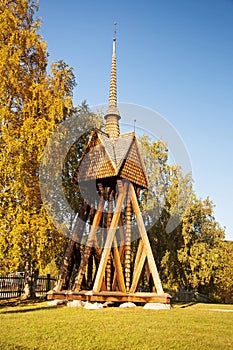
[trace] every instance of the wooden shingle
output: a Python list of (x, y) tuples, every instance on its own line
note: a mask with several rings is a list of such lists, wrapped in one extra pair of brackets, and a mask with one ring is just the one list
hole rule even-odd
[(134, 132), (131, 132), (120, 134), (117, 140), (110, 139), (107, 134), (97, 129), (93, 133), (85, 153), (82, 158), (77, 168), (73, 177), (73, 181), (77, 183), (85, 181), (110, 178), (111, 177), (117, 177), (128, 180), (144, 188), (148, 188), (148, 181), (144, 165), (140, 153), (136, 137)]

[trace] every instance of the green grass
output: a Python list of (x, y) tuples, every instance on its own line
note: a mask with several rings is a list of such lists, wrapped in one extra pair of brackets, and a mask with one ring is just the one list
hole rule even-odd
[(196, 304), (192, 305), (176, 305), (170, 311), (166, 310), (155, 311), (151, 310), (144, 310), (140, 307), (129, 309), (112, 308), (97, 310), (87, 310), (78, 308), (58, 307), (48, 307), (46, 302), (13, 306), (6, 305), (0, 305), (0, 349), (21, 350), (34, 349), (47, 350), (51, 349), (58, 350), (96, 350), (100, 349), (113, 350), (128, 349), (132, 350), (136, 349), (161, 349), (165, 350), (172, 349), (196, 349), (200, 350), (233, 349), (233, 312), (222, 312), (218, 310), (233, 310), (233, 305)]

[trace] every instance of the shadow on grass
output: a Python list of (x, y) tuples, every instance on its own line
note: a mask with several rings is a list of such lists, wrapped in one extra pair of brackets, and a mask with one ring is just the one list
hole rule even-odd
[(182, 303), (176, 302), (177, 303), (173, 303), (172, 306), (177, 306), (182, 309), (183, 308), (187, 308), (197, 304), (197, 302)]
[(64, 305), (58, 305), (56, 306), (47, 306), (34, 308), (30, 308), (19, 310), (21, 309), (15, 310), (6, 310), (0, 311), (0, 314), (4, 314), (23, 313), (33, 312), (38, 311), (51, 309), (64, 307), (62, 306)]
[[(12, 298), (14, 299), (10, 299), (4, 300), (5, 299), (0, 300), (0, 314), (22, 313), (24, 313), (42, 310), (56, 308), (56, 307), (60, 307), (63, 305), (52, 306), (48, 306), (44, 305), (43, 307), (38, 306), (42, 303), (46, 302), (48, 300), (45, 298), (28, 299)], [(13, 308), (9, 310), (3, 310), (6, 308)], [(29, 306), (29, 308), (23, 308), (26, 307)], [(15, 309), (16, 306), (19, 309)], [(22, 309), (19, 308), (23, 307), (22, 308)]]
[(6, 307), (23, 306), (39, 304), (48, 300), (45, 298), (26, 299), (18, 298), (12, 298), (10, 299), (1, 299), (0, 302), (0, 309)]

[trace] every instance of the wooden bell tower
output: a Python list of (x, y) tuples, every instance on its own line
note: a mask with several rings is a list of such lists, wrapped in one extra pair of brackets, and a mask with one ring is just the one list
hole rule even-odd
[[(141, 190), (148, 188), (148, 180), (136, 137), (135, 132), (120, 133), (119, 123), (120, 115), (117, 106), (116, 61), (116, 29), (114, 32), (111, 73), (108, 110), (105, 116), (106, 123), (104, 132), (97, 129), (93, 131), (91, 138), (73, 177), (73, 181), (83, 189), (83, 204), (78, 213), (78, 219), (74, 227), (72, 236), (68, 245), (56, 287), (47, 296), (51, 299), (58, 299), (98, 301), (114, 301), (151, 302), (170, 303), (170, 296), (164, 293), (150, 245), (138, 201)], [(143, 278), (147, 280), (151, 291), (140, 291), (140, 282)], [(88, 228), (88, 233), (84, 234)]]

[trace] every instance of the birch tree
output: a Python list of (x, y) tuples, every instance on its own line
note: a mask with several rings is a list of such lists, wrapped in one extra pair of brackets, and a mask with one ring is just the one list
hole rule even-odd
[(75, 82), (72, 69), (62, 61), (52, 64), (50, 74), (47, 73), (47, 52), (46, 43), (38, 33), (41, 22), (34, 17), (37, 9), (37, 3), (32, 0), (0, 0), (0, 123), (1, 127), (0, 142), (0, 184), (0, 271), (4, 273), (13, 272), (19, 269), (26, 270), (30, 273), (38, 273), (64, 245), (64, 237), (56, 230), (46, 212), (41, 200), (38, 175), (40, 161), (46, 142), (60, 121), (69, 116), (72, 109), (72, 92)]

